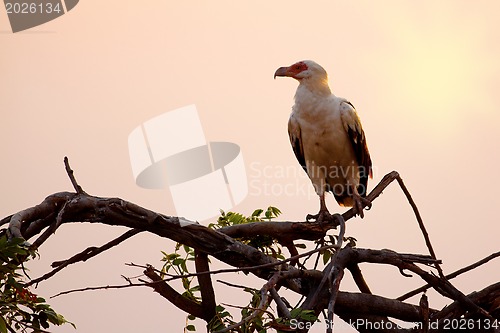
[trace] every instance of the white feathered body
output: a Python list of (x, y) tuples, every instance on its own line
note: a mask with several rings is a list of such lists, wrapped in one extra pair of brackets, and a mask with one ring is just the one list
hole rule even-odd
[[(339, 203), (344, 206), (352, 206), (352, 188), (360, 188), (360, 171), (362, 167), (355, 150), (355, 141), (362, 139), (364, 144), (364, 135), (356, 112), (352, 105), (345, 99), (337, 97), (331, 93), (326, 83), (323, 87), (320, 83), (313, 86), (305, 84), (299, 85), (295, 97), (295, 103), (290, 116), (288, 128), (291, 142), (297, 157), (303, 166), (305, 162), (305, 169), (318, 195), (322, 195), (326, 191), (331, 191)], [(301, 149), (302, 156), (305, 161), (300, 161), (300, 152), (296, 149)], [(366, 189), (361, 189), (361, 195), (365, 195)], [(295, 147), (298, 139), (301, 147)]]

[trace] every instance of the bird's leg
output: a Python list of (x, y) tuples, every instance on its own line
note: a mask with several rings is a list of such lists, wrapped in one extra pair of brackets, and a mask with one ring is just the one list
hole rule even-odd
[(318, 213), (318, 214), (313, 215), (309, 214), (306, 216), (306, 221), (312, 220), (314, 219), (315, 221), (320, 223), (325, 221), (327, 222), (333, 220), (333, 217), (329, 212), (326, 206), (325, 199), (325, 194), (323, 193), (319, 195), (320, 199), (320, 209)]
[(352, 196), (354, 203), (353, 202), (353, 207), (358, 215), (362, 218), (364, 218), (364, 216), (363, 207), (366, 206), (368, 210), (369, 209), (371, 208), (372, 204), (369, 200), (363, 197), (361, 197), (357, 190), (356, 186), (352, 186), (352, 190), (353, 194)]

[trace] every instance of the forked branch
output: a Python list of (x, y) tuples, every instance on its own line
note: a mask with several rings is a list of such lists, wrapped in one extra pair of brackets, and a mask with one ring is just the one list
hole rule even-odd
[[(214, 317), (216, 309), (215, 296), (211, 275), (239, 271), (250, 273), (266, 282), (260, 290), (261, 301), (249, 316), (221, 331), (230, 331), (266, 312), (273, 299), (286, 320), (292, 315), (277, 292), (286, 289), (305, 297), (305, 301), (299, 305), (302, 309), (312, 309), (317, 314), (328, 308), (327, 320), (333, 320), (333, 312), (345, 320), (360, 319), (382, 321), (394, 318), (410, 322), (428, 321), (465, 315), (472, 317), (492, 318), (492, 313), (497, 315), (500, 298), (500, 286), (495, 284), (477, 293), (465, 295), (446, 280), (499, 256), (498, 252), (480, 262), (447, 276), (443, 273), (416, 205), (398, 173), (394, 171), (386, 175), (365, 198), (372, 203), (390, 183), (396, 180), (412, 207), (428, 248), (430, 255), (403, 254), (388, 250), (371, 250), (348, 246), (341, 247), (346, 222), (355, 215), (354, 209), (349, 210), (330, 223), (278, 222), (262, 222), (235, 225), (217, 230), (210, 229), (193, 221), (157, 213), (118, 198), (103, 198), (87, 195), (77, 181), (66, 157), (65, 167), (76, 193), (63, 192), (50, 195), (39, 205), (26, 209), (1, 220), (2, 224), (9, 223), (8, 233), (10, 237), (20, 237), (26, 240), (38, 236), (32, 246), (38, 248), (63, 224), (75, 222), (102, 223), (112, 226), (124, 226), (130, 228), (125, 234), (99, 247), (90, 247), (66, 260), (54, 263), (55, 268), (41, 277), (33, 280), (28, 284), (36, 284), (51, 277), (65, 267), (73, 263), (90, 259), (140, 232), (146, 231), (194, 248), (196, 273), (162, 278), (152, 266), (146, 266), (144, 272), (150, 281), (117, 286), (89, 287), (80, 290), (88, 290), (149, 286), (182, 310), (208, 322)], [(422, 290), (414, 291), (396, 300), (372, 294), (359, 269), (359, 263), (392, 265), (417, 276), (428, 284), (422, 288), (433, 288), (443, 295), (453, 300), (450, 306), (440, 311), (421, 305), (414, 305), (401, 301)], [(285, 260), (279, 260), (237, 240), (243, 237), (247, 239), (259, 235), (270, 236), (294, 250), (293, 242), (299, 239), (321, 241), (330, 229), (336, 229), (340, 224), (341, 234), (337, 239), (339, 243), (329, 246), (318, 246), (315, 250), (293, 255)], [(202, 302), (198, 303), (183, 296), (168, 284), (167, 280), (195, 276), (199, 280)], [(322, 271), (318, 269), (300, 269), (289, 263), (295, 263), (300, 258), (327, 250), (336, 249), (330, 262)], [(350, 270), (361, 293), (351, 293), (340, 291), (340, 282), (346, 268)], [(227, 269), (211, 271), (208, 262), (209, 255), (232, 267)], [(439, 277), (421, 268), (418, 264), (436, 267)], [(367, 331), (361, 327), (358, 331)]]

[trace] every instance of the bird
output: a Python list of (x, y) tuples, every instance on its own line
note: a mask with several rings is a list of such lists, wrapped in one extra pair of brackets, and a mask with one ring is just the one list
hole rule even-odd
[(335, 96), (331, 91), (328, 82), (328, 74), (324, 68), (312, 60), (304, 60), (287, 67), (280, 67), (274, 72), (274, 77), (291, 77), (299, 82), (294, 98), (294, 102), (288, 123), (288, 134), (293, 151), (298, 161), (309, 177), (320, 200), (320, 209), (317, 215), (306, 215), (306, 221), (314, 219), (318, 222), (329, 221), (333, 219), (325, 203), (325, 192), (331, 192), (340, 206), (353, 207), (354, 212), (364, 218), (363, 207), (371, 208), (371, 202), (366, 199), (368, 179), (373, 177), (372, 168), (372, 163), (365, 136), (359, 117), (353, 105), (347, 99)]

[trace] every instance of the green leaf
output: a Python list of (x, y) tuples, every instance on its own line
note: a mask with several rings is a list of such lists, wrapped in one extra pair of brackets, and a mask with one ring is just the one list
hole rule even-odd
[(7, 325), (3, 317), (4, 316), (0, 316), (0, 333), (7, 333)]
[(186, 325), (186, 330), (189, 331), (196, 331), (196, 329), (194, 325), (188, 325), (187, 327)]
[(190, 285), (190, 281), (189, 279), (184, 277), (183, 279), (182, 277), (182, 281), (183, 287), (186, 289), (184, 290), (189, 290)]
[(183, 272), (187, 273), (189, 272), (186, 265), (186, 260), (183, 260), (181, 264), (181, 269), (182, 267)]
[(275, 217), (277, 217), (282, 214), (281, 210), (275, 207), (271, 206), (267, 209), (270, 209), (273, 213)]
[(300, 313), (300, 318), (307, 321), (313, 322), (317, 320), (317, 316), (315, 315), (313, 310), (305, 310)]
[(297, 248), (306, 249), (306, 245), (301, 243), (297, 244), (295, 244), (296, 249)]
[(292, 309), (290, 313), (291, 317), (293, 318), (297, 318), (301, 312), (303, 310), (300, 308), (294, 308), (296, 309)]
[(252, 214), (251, 216), (253, 217), (257, 217), (261, 215), (263, 211), (263, 209), (256, 209)]
[(170, 261), (174, 260), (179, 257), (180, 257), (180, 254), (174, 253), (170, 254), (167, 255), (167, 260)]
[(329, 239), (332, 244), (336, 244), (337, 243), (336, 238), (336, 236), (328, 235)]
[(331, 251), (327, 250), (323, 253), (323, 263), (326, 264), (327, 264), (330, 259), (332, 255)]
[(173, 260), (173, 265), (178, 266), (182, 266), (180, 265), (185, 264), (185, 259), (179, 258), (177, 258)]

